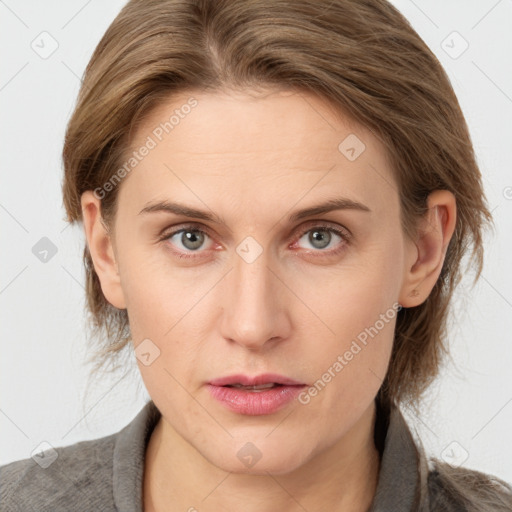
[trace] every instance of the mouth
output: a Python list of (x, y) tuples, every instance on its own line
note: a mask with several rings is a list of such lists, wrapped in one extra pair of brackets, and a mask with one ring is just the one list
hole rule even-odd
[(239, 384), (227, 385), (222, 387), (224, 387), (240, 389), (253, 392), (259, 392), (270, 389), (271, 389), (284, 386), (282, 384), (272, 383), (268, 383), (268, 384), (249, 386)]
[(253, 377), (242, 375), (234, 375), (213, 380), (208, 383), (208, 388), (212, 397), (233, 412), (246, 415), (265, 415), (274, 413), (283, 408), (296, 398), (300, 391), (306, 384), (284, 376), (275, 374), (264, 374)]
[(272, 386), (287, 385), (289, 386), (298, 385), (302, 386), (306, 384), (282, 375), (267, 373), (251, 377), (243, 374), (238, 374), (219, 378), (210, 381), (209, 384), (216, 386), (246, 387), (251, 388), (258, 388), (266, 386), (270, 387)]

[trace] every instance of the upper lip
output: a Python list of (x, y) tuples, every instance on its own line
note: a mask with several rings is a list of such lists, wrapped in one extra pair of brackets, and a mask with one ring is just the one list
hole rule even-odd
[(305, 384), (290, 378), (277, 374), (266, 373), (254, 376), (249, 376), (241, 374), (232, 375), (218, 378), (210, 381), (209, 384), (216, 386), (223, 386), (235, 384), (239, 384), (245, 386), (256, 386), (271, 383), (286, 385), (303, 385)]

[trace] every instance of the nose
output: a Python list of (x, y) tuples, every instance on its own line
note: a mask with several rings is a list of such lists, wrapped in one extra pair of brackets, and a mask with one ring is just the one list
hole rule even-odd
[(235, 253), (233, 268), (224, 283), (221, 300), (223, 312), (221, 325), (222, 335), (226, 340), (236, 343), (250, 350), (258, 350), (270, 344), (274, 345), (279, 340), (287, 338), (290, 331), (289, 311), (286, 306), (290, 299), (286, 295), (286, 288), (276, 276), (275, 271), (269, 267), (269, 263), (265, 250), (256, 260), (249, 263)]

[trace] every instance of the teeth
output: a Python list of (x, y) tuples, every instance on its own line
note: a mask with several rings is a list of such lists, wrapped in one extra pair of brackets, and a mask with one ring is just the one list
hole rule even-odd
[(232, 387), (249, 390), (253, 391), (257, 391), (272, 388), (278, 384), (272, 383), (267, 383), (267, 384), (252, 386), (246, 386), (239, 384), (234, 384), (229, 386)]

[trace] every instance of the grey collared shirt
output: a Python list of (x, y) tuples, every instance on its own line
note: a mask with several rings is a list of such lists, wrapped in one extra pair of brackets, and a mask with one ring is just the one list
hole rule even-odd
[[(145, 451), (152, 431), (161, 415), (151, 400), (126, 427), (114, 434), (99, 439), (80, 442), (66, 447), (55, 448), (58, 456), (45, 470), (31, 458), (18, 461), (0, 467), (0, 509), (4, 512), (26, 511), (49, 512), (81, 512), (92, 511), (143, 512), (142, 494)], [(422, 448), (417, 446), (399, 409), (393, 406), (389, 415), (389, 425), (384, 434), (378, 483), (374, 500), (368, 512), (426, 512), (432, 510), (450, 511), (454, 512), (466, 510), (444, 494), (442, 485), (436, 478), (436, 473), (430, 470)]]

